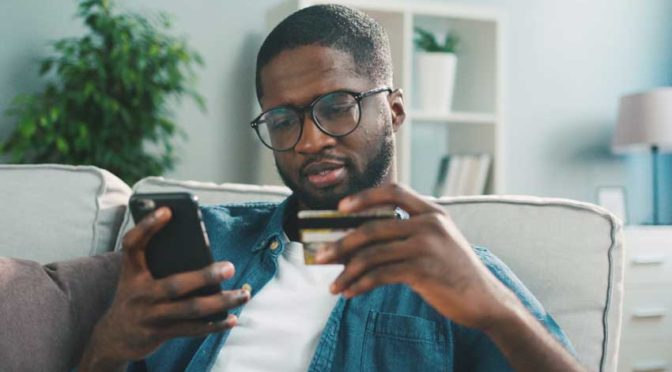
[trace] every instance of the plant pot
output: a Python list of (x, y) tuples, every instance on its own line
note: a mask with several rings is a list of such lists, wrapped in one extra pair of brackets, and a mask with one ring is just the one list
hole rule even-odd
[(456, 55), (452, 53), (432, 52), (416, 52), (416, 92), (415, 97), (417, 101), (416, 107), (423, 112), (440, 113), (451, 113), (457, 60)]

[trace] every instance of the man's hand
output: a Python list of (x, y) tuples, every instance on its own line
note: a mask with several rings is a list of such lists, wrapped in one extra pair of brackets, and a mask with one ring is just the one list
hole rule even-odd
[(215, 263), (198, 271), (182, 273), (156, 280), (148, 270), (145, 258), (145, 251), (149, 239), (171, 219), (171, 211), (167, 208), (161, 208), (143, 220), (125, 235), (123, 242), (123, 256), (121, 273), (113, 303), (94, 329), (91, 339), (82, 359), (80, 370), (117, 370), (123, 367), (127, 361), (141, 359), (156, 349), (165, 341), (177, 337), (199, 336), (222, 331), (235, 326), (237, 318), (231, 314), (225, 320), (218, 322), (208, 322), (201, 319), (205, 316), (226, 311), (249, 301), (250, 293), (241, 290), (220, 292), (214, 295), (184, 298), (183, 296), (201, 287), (219, 283), (234, 276), (234, 266), (228, 262)]
[(365, 224), (335, 243), (327, 245), (317, 256), (318, 263), (345, 262), (345, 269), (332, 286), (332, 293), (342, 293), (349, 298), (386, 284), (401, 283), (407, 284), (440, 313), (458, 323), (473, 327), (484, 327), (500, 314), (492, 314), (502, 308), (501, 304), (514, 300), (513, 295), (485, 267), (447, 214), (442, 208), (423, 199), (416, 193), (402, 186), (393, 184), (367, 190), (344, 199), (339, 205), (339, 211), (354, 212), (385, 205), (399, 206), (410, 214), (409, 220), (395, 220), (373, 221)]
[(343, 199), (338, 206), (341, 212), (356, 212), (375, 207), (394, 205), (410, 213), (409, 220), (394, 220), (372, 221), (361, 226), (335, 243), (328, 244), (316, 256), (317, 263), (345, 263), (344, 270), (331, 286), (332, 293), (341, 293), (348, 298), (387, 284), (400, 283), (407, 284), (438, 312), (455, 322), (473, 328), (479, 328), (489, 336), (515, 369), (521, 371), (583, 371), (584, 369), (543, 327), (524, 307), (517, 297), (496, 278), (480, 260), (445, 211), (439, 206), (423, 199), (411, 190), (394, 184), (377, 187)]

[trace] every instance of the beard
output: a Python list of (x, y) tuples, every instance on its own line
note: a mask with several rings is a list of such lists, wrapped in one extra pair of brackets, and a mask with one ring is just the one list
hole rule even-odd
[[(278, 172), (285, 185), (291, 189), (297, 199), (311, 209), (336, 209), (340, 200), (349, 195), (357, 193), (367, 189), (381, 185), (389, 173), (392, 164), (394, 148), (393, 136), (390, 123), (386, 123), (376, 151), (365, 166), (364, 171), (357, 171), (351, 159), (331, 156), (326, 154), (315, 155), (310, 161), (318, 161), (322, 159), (336, 159), (343, 162), (349, 176), (343, 185), (337, 185), (313, 191), (299, 182), (294, 182), (290, 176), (275, 162)], [(305, 179), (300, 173), (299, 180)]]

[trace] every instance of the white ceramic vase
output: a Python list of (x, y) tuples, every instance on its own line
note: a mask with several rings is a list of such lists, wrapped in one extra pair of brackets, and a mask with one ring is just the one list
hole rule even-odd
[(451, 112), (457, 61), (456, 55), (452, 53), (432, 52), (416, 52), (416, 90), (417, 108), (423, 112), (443, 114)]

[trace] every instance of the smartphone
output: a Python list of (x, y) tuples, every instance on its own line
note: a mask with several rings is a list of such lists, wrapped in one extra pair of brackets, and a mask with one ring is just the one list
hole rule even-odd
[[(198, 204), (198, 197), (188, 192), (172, 192), (170, 193), (137, 193), (132, 195), (129, 202), (131, 214), (136, 224), (149, 214), (162, 207), (168, 207), (172, 213), (172, 219), (151, 238), (145, 252), (148, 268), (153, 277), (157, 279), (164, 278), (174, 274), (202, 269), (214, 262), (210, 248), (206, 230)], [(195, 290), (184, 297), (211, 295), (220, 292), (220, 285), (211, 285)], [(205, 320), (214, 321), (225, 319), (228, 313), (210, 315)]]

